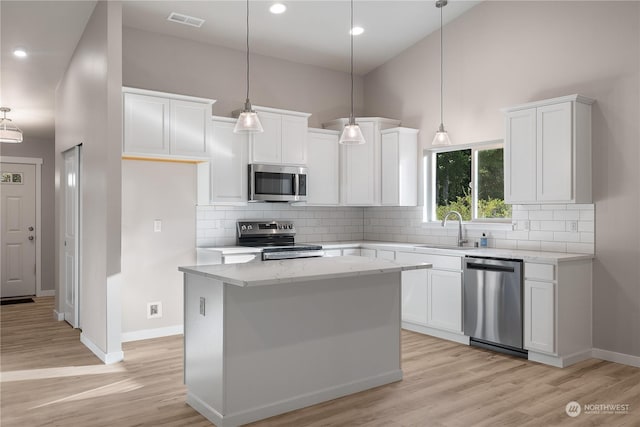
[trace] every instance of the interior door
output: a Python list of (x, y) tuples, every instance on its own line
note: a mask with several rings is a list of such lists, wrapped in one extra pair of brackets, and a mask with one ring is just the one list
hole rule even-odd
[(63, 228), (64, 237), (63, 246), (63, 261), (61, 270), (62, 276), (62, 289), (64, 301), (64, 319), (74, 328), (79, 327), (79, 221), (80, 167), (80, 147), (78, 146), (64, 152), (64, 163), (63, 196), (64, 200), (62, 217), (64, 221)]
[(1, 297), (31, 296), (36, 294), (36, 232), (35, 228), (36, 208), (36, 184), (35, 180), (36, 174), (35, 165), (23, 164), (1, 163), (1, 228), (2, 248)]

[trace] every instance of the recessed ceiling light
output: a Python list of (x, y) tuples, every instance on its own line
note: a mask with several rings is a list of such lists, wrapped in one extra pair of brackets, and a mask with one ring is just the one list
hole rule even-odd
[(356, 36), (360, 35), (364, 33), (364, 29), (362, 27), (356, 26), (350, 30), (350, 34)]
[(272, 14), (281, 14), (285, 12), (287, 8), (286, 5), (285, 5), (281, 3), (274, 3), (269, 9)]
[(27, 52), (22, 48), (16, 48), (13, 52), (14, 56), (21, 58), (23, 58), (27, 56)]

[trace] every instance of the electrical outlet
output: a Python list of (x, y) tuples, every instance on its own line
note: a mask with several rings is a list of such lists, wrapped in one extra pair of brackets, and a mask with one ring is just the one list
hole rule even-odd
[(159, 220), (154, 220), (153, 224), (154, 228), (154, 232), (161, 232), (162, 230), (162, 221), (158, 219)]
[(151, 302), (147, 304), (147, 317), (148, 319), (155, 318), (161, 318), (162, 316), (162, 303), (160, 302)]
[(572, 232), (578, 232), (578, 222), (576, 221), (569, 221), (569, 230)]

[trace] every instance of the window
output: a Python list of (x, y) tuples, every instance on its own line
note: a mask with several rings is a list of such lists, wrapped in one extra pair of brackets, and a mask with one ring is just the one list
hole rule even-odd
[(464, 221), (499, 221), (511, 218), (511, 206), (504, 203), (504, 197), (503, 144), (491, 143), (460, 149), (445, 151), (434, 151), (428, 154), (431, 173), (427, 174), (430, 179), (426, 188), (431, 190), (429, 195), (430, 205), (428, 219), (433, 220), (441, 220), (447, 212), (454, 210), (460, 212)]

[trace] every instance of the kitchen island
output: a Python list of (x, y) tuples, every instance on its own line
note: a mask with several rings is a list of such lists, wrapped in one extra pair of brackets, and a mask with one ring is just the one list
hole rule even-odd
[(240, 425), (385, 384), (401, 380), (400, 351), (400, 297), (401, 271), (430, 268), (429, 264), (411, 264), (353, 256), (331, 258), (312, 258), (225, 265), (184, 267), (178, 269), (184, 273), (184, 289), (185, 383), (187, 387), (187, 403), (219, 427)]

